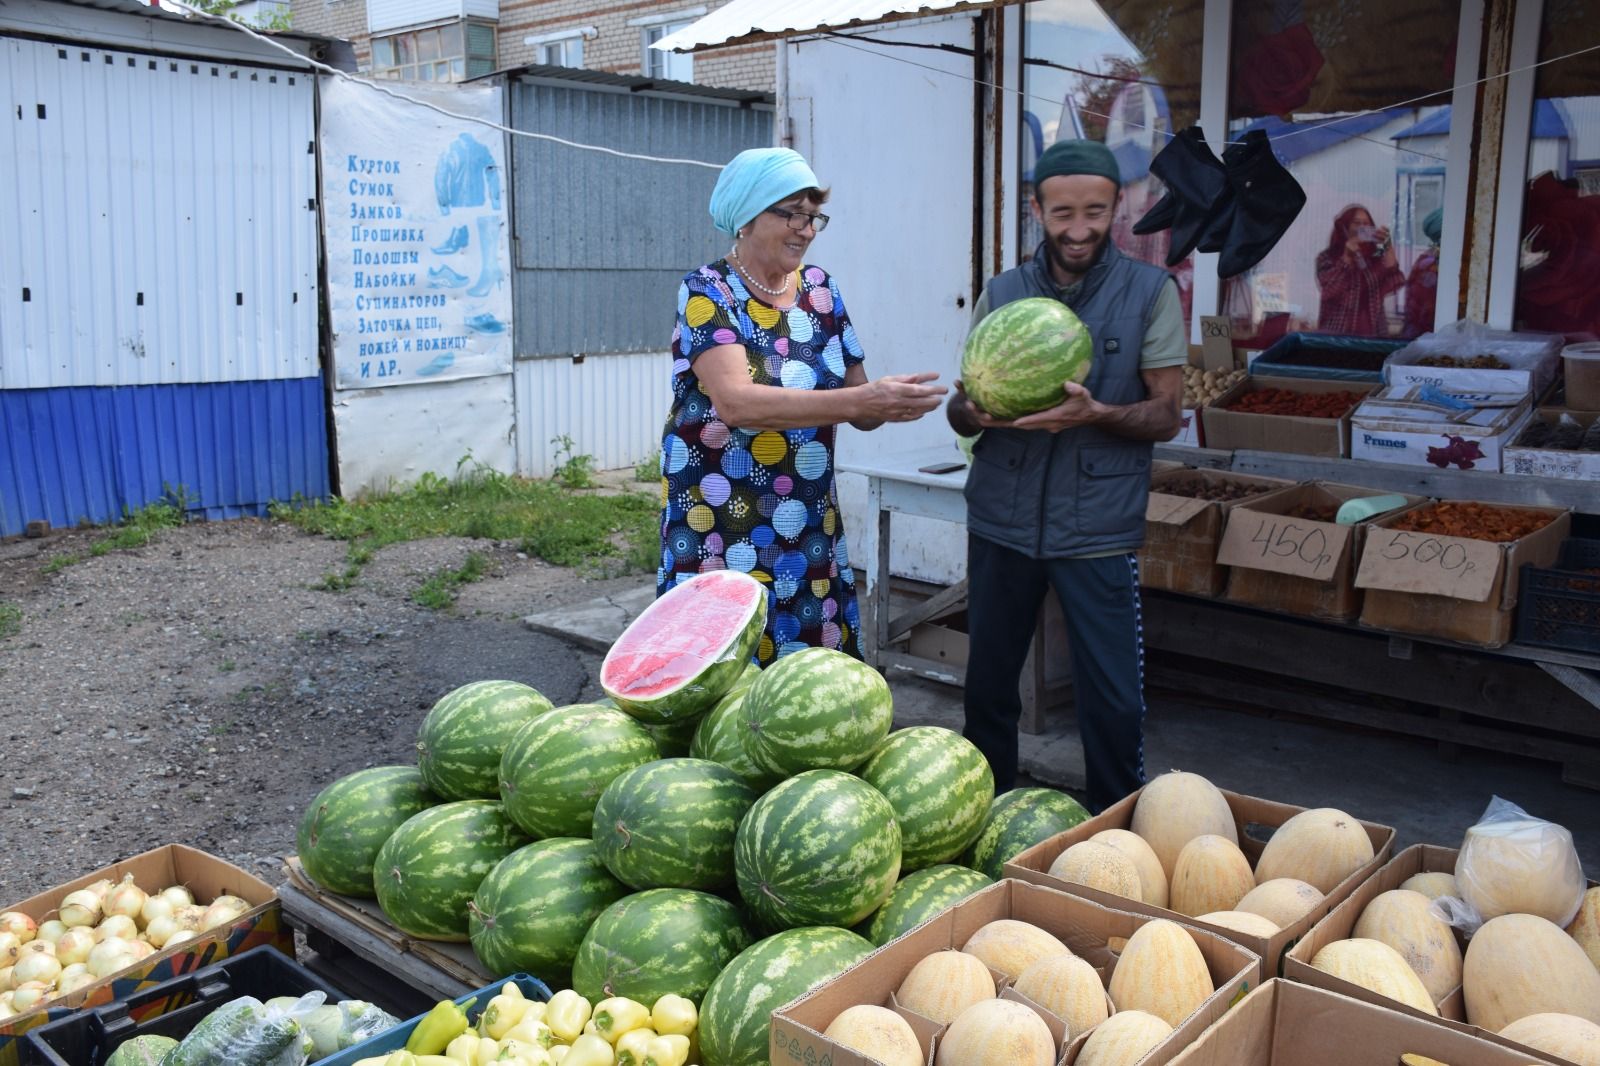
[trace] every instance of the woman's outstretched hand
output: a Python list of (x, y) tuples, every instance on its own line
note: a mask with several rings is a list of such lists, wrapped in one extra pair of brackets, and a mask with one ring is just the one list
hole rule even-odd
[(945, 386), (931, 384), (940, 376), (932, 371), (902, 375), (888, 375), (862, 386), (864, 405), (862, 421), (883, 422), (910, 422), (921, 418), (939, 407), (948, 390)]

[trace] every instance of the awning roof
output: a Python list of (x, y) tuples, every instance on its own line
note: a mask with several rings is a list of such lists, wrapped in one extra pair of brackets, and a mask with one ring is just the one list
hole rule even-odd
[(685, 28), (656, 41), (651, 47), (667, 51), (688, 52), (818, 31), (900, 20), (951, 11), (978, 9), (1021, 0), (733, 0), (711, 12)]
[[(1570, 139), (1570, 133), (1564, 120), (1552, 101), (1547, 99), (1536, 99), (1534, 106), (1532, 135), (1536, 138)], [(1451, 107), (1447, 104), (1427, 118), (1392, 135), (1391, 139), (1400, 140), (1432, 136), (1446, 136), (1450, 131)]]

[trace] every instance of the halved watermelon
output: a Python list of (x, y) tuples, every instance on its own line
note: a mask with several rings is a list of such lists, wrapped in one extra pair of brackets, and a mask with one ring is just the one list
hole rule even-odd
[(767, 610), (767, 590), (759, 581), (739, 571), (709, 571), (682, 582), (647, 607), (627, 628), (603, 660), (600, 679), (603, 690), (623, 710), (644, 723), (657, 725), (692, 718), (705, 712), (736, 683), (750, 661), (765, 626)]

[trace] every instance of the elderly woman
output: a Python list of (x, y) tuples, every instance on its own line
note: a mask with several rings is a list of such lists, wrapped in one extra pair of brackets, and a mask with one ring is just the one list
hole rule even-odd
[(673, 399), (662, 440), (663, 502), (658, 596), (689, 575), (725, 567), (749, 573), (770, 588), (767, 626), (757, 656), (763, 667), (783, 654), (809, 646), (832, 647), (860, 658), (859, 617), (833, 475), (836, 428), (841, 421), (867, 431), (890, 421), (913, 421), (937, 408), (945, 391), (930, 373), (888, 376), (869, 382), (862, 364), (864, 355), (835, 279), (804, 259), (812, 241), (830, 222), (820, 210), (829, 197), (804, 159), (788, 148), (743, 151), (721, 171), (710, 201), (711, 220), (734, 241), (727, 256), (687, 274), (679, 288), (673, 346)]

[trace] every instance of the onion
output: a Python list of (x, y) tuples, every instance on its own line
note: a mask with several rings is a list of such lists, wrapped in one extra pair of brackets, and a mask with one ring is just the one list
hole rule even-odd
[(96, 942), (101, 942), (110, 937), (116, 937), (126, 940), (132, 940), (136, 938), (138, 932), (137, 925), (132, 917), (121, 914), (114, 914), (105, 918), (94, 930), (94, 935)]
[(176, 909), (194, 904), (194, 898), (187, 888), (181, 885), (173, 885), (165, 888), (158, 894), (165, 899)]
[(217, 898), (205, 910), (202, 922), (202, 928), (207, 929), (230, 924), (251, 907), (248, 902), (236, 896), (223, 895)]
[(181, 943), (194, 939), (196, 935), (194, 931), (186, 929), (179, 929), (166, 939), (163, 945), (163, 949), (170, 948)]
[(34, 982), (40, 982), (53, 986), (62, 969), (62, 965), (55, 956), (40, 953), (36, 953), (26, 957), (18, 962), (13, 969), (13, 980), (19, 985)]
[(50, 996), (50, 987), (41, 982), (32, 982), (18, 987), (10, 994), (14, 1012), (20, 1014), (30, 1011), (37, 1005)]
[(101, 899), (92, 891), (85, 889), (70, 893), (63, 899), (59, 914), (60, 920), (69, 927), (94, 926), (101, 919)]
[(12, 974), (14, 967), (10, 965), (4, 967), (0, 967), (0, 993), (4, 993), (8, 991), (12, 988)]
[(56, 957), (64, 964), (81, 963), (86, 962), (91, 951), (97, 942), (94, 931), (86, 927), (80, 927), (69, 930), (56, 944)]
[(12, 1016), (16, 1013), (12, 1010), (12, 994), (10, 991), (0, 992), (0, 1021)]
[(149, 942), (142, 940), (136, 940), (131, 942), (131, 953), (136, 961), (144, 959), (155, 953), (156, 949)]
[(93, 983), (98, 979), (86, 968), (68, 975), (65, 970), (57, 980), (56, 988), (57, 994), (63, 996)]
[(154, 918), (146, 928), (145, 934), (151, 944), (158, 948), (163, 947), (172, 935), (180, 929), (180, 925), (174, 917), (170, 915)]
[(114, 937), (109, 937), (93, 947), (89, 955), (87, 963), (89, 972), (98, 978), (105, 977), (132, 964), (135, 960), (129, 941)]
[(0, 964), (7, 965), (13, 964), (20, 957), (21, 943), (18, 937), (11, 933), (0, 932)]
[(147, 927), (159, 917), (170, 917), (175, 909), (173, 902), (158, 894), (148, 896), (140, 912), (141, 923)]
[(59, 987), (61, 982), (80, 973), (87, 974), (88, 970), (85, 963), (80, 962), (64, 965), (57, 979), (57, 986)]
[(178, 908), (174, 913), (174, 917), (181, 929), (197, 933), (203, 930), (206, 908), (196, 905), (189, 905)]
[(20, 946), (18, 961), (32, 954), (45, 954), (53, 957), (56, 953), (56, 945), (47, 941), (34, 940)]
[(124, 882), (112, 890), (106, 898), (104, 909), (106, 916), (122, 915), (132, 919), (139, 917), (143, 907), (148, 898), (148, 893), (132, 882), (131, 874)]
[(23, 943), (33, 940), (37, 934), (38, 927), (34, 920), (28, 915), (19, 911), (7, 911), (0, 914), (0, 931), (13, 933)]
[(60, 937), (69, 927), (58, 919), (50, 919), (39, 924), (36, 939), (43, 940), (54, 943), (58, 941)]
[[(109, 878), (102, 878), (85, 887), (86, 891), (92, 892), (102, 903), (109, 892), (115, 887), (115, 883)], [(127, 875), (123, 880), (130, 880), (132, 875)]]

